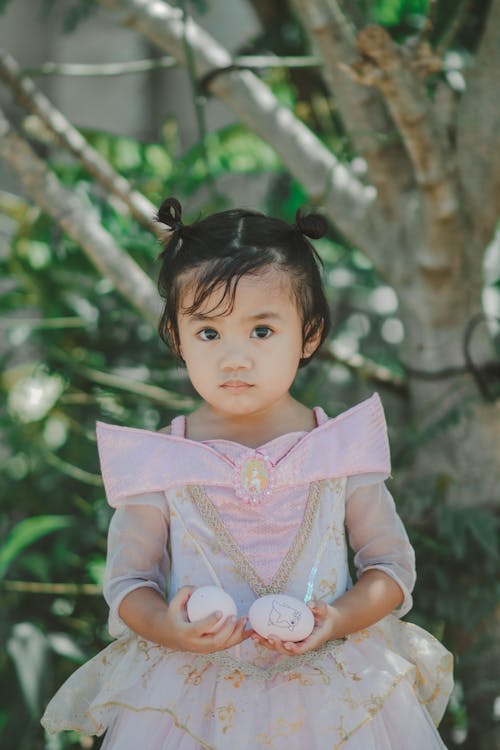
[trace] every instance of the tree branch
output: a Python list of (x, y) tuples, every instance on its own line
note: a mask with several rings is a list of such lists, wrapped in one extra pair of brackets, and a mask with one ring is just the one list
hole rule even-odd
[(425, 241), (420, 251), (419, 265), (431, 273), (441, 273), (450, 269), (457, 259), (457, 238), (461, 236), (462, 230), (459, 195), (453, 156), (444, 130), (434, 112), (425, 90), (423, 80), (429, 71), (438, 69), (440, 63), (431, 53), (426, 44), (412, 51), (399, 47), (394, 43), (385, 29), (373, 25), (365, 28), (358, 34), (358, 47), (363, 58), (351, 68), (357, 80), (366, 85), (376, 85), (384, 96), (392, 116), (398, 127), (411, 160), (419, 190), (425, 228)]
[[(468, 217), (478, 239), (477, 246), (483, 249), (490, 240), (500, 214), (500, 99), (497, 94), (500, 65), (500, 0), (492, 0), (486, 23), (473, 68), (466, 72), (466, 90), (459, 104), (457, 124), (458, 165), (462, 189), (466, 198)], [(477, 255), (470, 260), (477, 264), (478, 260)]]
[(90, 260), (102, 275), (111, 280), (118, 290), (144, 318), (156, 326), (159, 314), (158, 296), (153, 282), (135, 262), (119, 248), (112, 237), (101, 225), (91, 209), (85, 208), (75, 194), (62, 186), (56, 177), (46, 166), (42, 159), (37, 156), (27, 141), (16, 132), (0, 110), (0, 156), (14, 169), (29, 196), (73, 239), (80, 245)]
[[(291, 172), (302, 184), (314, 202), (323, 204), (328, 215), (351, 242), (367, 252), (382, 243), (388, 227), (379, 217), (373, 188), (363, 185), (290, 110), (280, 105), (268, 87), (250, 72), (233, 70), (209, 78), (208, 89), (219, 98), (253, 131), (273, 146)], [(137, 30), (184, 65), (186, 63), (183, 42), (182, 12), (165, 2), (160, 3), (153, 0), (99, 0), (100, 4), (114, 11), (122, 23)], [(229, 67), (234, 63), (230, 53), (190, 18), (187, 23), (186, 35), (193, 52), (199, 78), (213, 71)]]
[[(160, 69), (172, 69), (179, 65), (178, 61), (169, 55), (158, 58), (112, 63), (99, 63), (95, 64), (81, 63), (61, 63), (49, 61), (44, 63), (38, 68), (23, 68), (23, 75), (32, 76), (49, 76), (90, 77), (111, 77), (134, 74), (140, 74)], [(236, 67), (247, 69), (284, 68), (305, 68), (318, 67), (322, 64), (319, 58), (304, 55), (294, 56), (264, 55), (246, 55), (235, 57), (234, 62)]]
[(346, 129), (358, 153), (366, 160), (370, 176), (377, 190), (384, 209), (396, 213), (402, 190), (406, 189), (411, 185), (412, 177), (411, 168), (405, 149), (401, 146), (395, 124), (390, 118), (377, 90), (372, 87), (361, 86), (345, 73), (344, 65), (353, 65), (358, 55), (355, 27), (344, 13), (337, 0), (294, 0), (294, 5), (311, 37), (319, 49), (325, 64), (323, 70), (326, 83), (336, 101)]
[(371, 25), (363, 29), (357, 36), (358, 48), (364, 59), (354, 67), (357, 80), (366, 85), (376, 85), (384, 95), (393, 117), (399, 128), (413, 165), (418, 184), (423, 187), (434, 184), (447, 176), (447, 149), (443, 134), (435, 120), (421, 79), (416, 74), (403, 54), (403, 50), (394, 43), (386, 30), (379, 26)]
[(56, 137), (63, 147), (72, 153), (96, 180), (109, 191), (121, 199), (133, 216), (144, 226), (157, 235), (159, 234), (158, 226), (153, 219), (157, 209), (145, 196), (131, 188), (127, 180), (113, 170), (109, 163), (98, 154), (62, 114), (54, 107), (43, 93), (39, 91), (33, 81), (23, 74), (16, 60), (6, 50), (0, 50), (0, 76), (10, 89), (18, 101), (27, 109), (39, 117)]
[(437, 48), (439, 51), (440, 55), (449, 48), (454, 41), (457, 34), (465, 18), (467, 12), (471, 3), (471, 0), (459, 0), (455, 14), (449, 22), (445, 31), (437, 42)]

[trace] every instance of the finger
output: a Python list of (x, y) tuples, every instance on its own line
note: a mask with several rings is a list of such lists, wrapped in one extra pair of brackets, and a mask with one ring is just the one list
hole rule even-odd
[(271, 636), (266, 639), (262, 639), (261, 643), (268, 649), (282, 654), (287, 654), (283, 647), (281, 642), (277, 637)]
[(238, 619), (234, 616), (230, 616), (224, 620), (220, 627), (213, 633), (214, 643), (218, 648), (226, 648), (233, 637), (238, 631)]
[(252, 636), (252, 640), (253, 639), (255, 643), (266, 648), (270, 650), (272, 650), (271, 644), (270, 644), (268, 640), (264, 638), (257, 634), (253, 635)]
[(319, 601), (315, 601), (312, 605), (310, 604), (308, 605), (316, 618), (321, 619), (325, 617), (327, 612), (327, 607), (325, 602)]
[(230, 636), (231, 639), (236, 638), (240, 639), (245, 631), (245, 628), (247, 620), (246, 617), (234, 618), (233, 628), (232, 632)]
[(194, 591), (196, 587), (192, 586), (182, 586), (176, 593), (170, 603), (170, 607), (173, 604), (180, 609), (184, 607)]
[(323, 644), (326, 640), (324, 636), (322, 636), (320, 630), (315, 630), (312, 634), (303, 640), (296, 643), (290, 642), (290, 652), (294, 654), (304, 654), (317, 648)]
[(219, 629), (218, 626), (223, 623), (225, 618), (220, 610), (217, 610), (206, 617), (193, 623), (195, 626), (195, 631), (199, 637), (206, 635), (211, 635)]
[(252, 629), (246, 630), (247, 621), (247, 617), (242, 617), (238, 622), (235, 629), (234, 633), (234, 637), (237, 638), (237, 642), (240, 643), (248, 639), (253, 633)]
[(286, 656), (290, 653), (285, 647), (285, 646), (284, 642), (277, 638), (274, 638), (270, 640), (273, 648), (276, 652)]
[(245, 629), (246, 622), (245, 621), (242, 632), (242, 640), (246, 640), (253, 636), (253, 630), (251, 629)]
[(221, 646), (221, 648), (229, 648), (237, 645), (241, 643), (250, 637), (252, 631), (248, 630), (248, 631), (245, 630), (246, 620), (244, 617), (237, 621), (234, 628), (232, 632), (227, 639)]

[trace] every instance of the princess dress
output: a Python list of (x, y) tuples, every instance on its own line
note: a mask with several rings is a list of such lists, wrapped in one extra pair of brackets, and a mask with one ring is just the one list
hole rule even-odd
[[(261, 747), (276, 750), (436, 750), (445, 748), (435, 728), (443, 714), (452, 686), (452, 657), (440, 643), (423, 629), (398, 619), (410, 609), (414, 574), (414, 554), (384, 481), (390, 470), (386, 425), (378, 394), (331, 420), (318, 408), (314, 409), (318, 426), (309, 433), (289, 433), (253, 450), (225, 439), (197, 442), (184, 438), (184, 417), (173, 419), (171, 435), (98, 423), (98, 446), (108, 502), (116, 509), (110, 526), (104, 594), (110, 606), (109, 629), (116, 640), (74, 673), (49, 703), (41, 723), (50, 733), (72, 728), (87, 734), (106, 734), (102, 750), (254, 750)], [(382, 569), (398, 583), (405, 595), (399, 610), (370, 627), (300, 656), (280, 656), (249, 639), (235, 647), (209, 655), (175, 651), (145, 640), (128, 629), (118, 615), (120, 602), (130, 591), (146, 585), (163, 594), (168, 578), (169, 599), (183, 585), (219, 584), (233, 597), (242, 616), (259, 595), (285, 593), (307, 601), (313, 596), (330, 604), (351, 586), (348, 569), (346, 529), (358, 576), (368, 569)]]

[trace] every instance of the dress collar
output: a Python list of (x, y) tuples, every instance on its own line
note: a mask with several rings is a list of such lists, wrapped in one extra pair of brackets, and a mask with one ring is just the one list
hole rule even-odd
[(261, 496), (292, 486), (306, 485), (318, 480), (363, 474), (380, 474), (386, 477), (390, 471), (390, 457), (384, 413), (378, 393), (332, 419), (328, 419), (311, 431), (304, 434), (275, 461), (268, 451), (269, 443), (256, 449), (246, 448), (233, 457), (224, 454), (206, 442), (199, 442), (175, 435), (97, 422), (97, 435), (102, 474), (109, 503), (114, 507), (127, 502), (136, 495), (151, 492), (163, 492), (173, 487), (188, 485), (221, 486), (230, 487), (246, 502), (258, 502)]

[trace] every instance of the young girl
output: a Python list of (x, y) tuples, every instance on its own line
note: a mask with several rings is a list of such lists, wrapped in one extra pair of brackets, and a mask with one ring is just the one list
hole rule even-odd
[[(73, 729), (90, 734), (105, 734), (104, 750), (255, 750), (260, 747), (275, 750), (437, 750), (444, 747), (435, 727), (444, 712), (452, 684), (450, 655), (429, 633), (398, 619), (409, 611), (415, 575), (413, 552), (384, 481), (390, 472), (385, 420), (377, 394), (331, 420), (319, 406), (311, 411), (289, 395), (298, 368), (308, 363), (328, 333), (329, 311), (321, 285), (317, 255), (307, 237), (319, 238), (327, 229), (321, 216), (297, 217), (295, 226), (252, 211), (228, 210), (188, 225), (182, 224), (180, 203), (171, 197), (162, 204), (157, 218), (172, 229), (163, 251), (159, 288), (166, 301), (158, 330), (183, 361), (202, 403), (191, 415), (177, 417), (161, 432), (98, 423), (98, 446), (108, 502), (116, 509), (111, 523), (104, 593), (110, 607), (109, 628), (116, 640), (72, 676), (51, 701), (41, 722), (50, 731)], [(300, 642), (260, 637), (246, 621), (250, 606), (261, 595), (286, 593), (308, 603), (314, 616), (314, 631)], [(236, 601), (238, 616), (223, 617), (219, 610), (194, 623), (187, 616), (187, 602), (197, 587), (210, 584), (222, 587)], [(348, 573), (346, 532), (354, 554), (358, 580), (353, 586)]]

